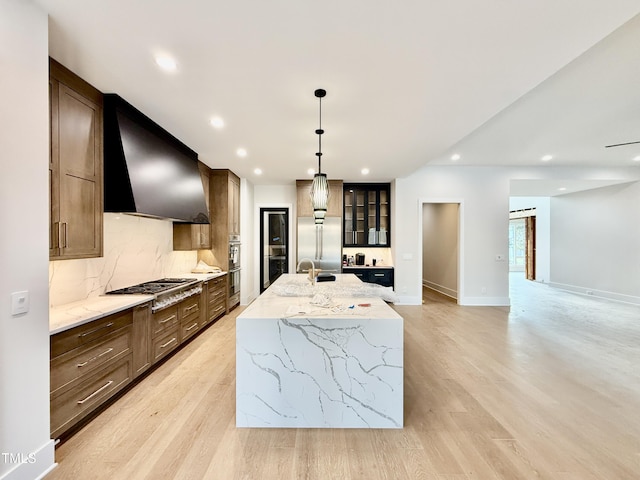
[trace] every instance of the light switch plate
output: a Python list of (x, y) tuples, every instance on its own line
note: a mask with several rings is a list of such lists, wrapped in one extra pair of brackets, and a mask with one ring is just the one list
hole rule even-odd
[(12, 316), (15, 316), (27, 313), (29, 309), (29, 291), (21, 291), (19, 292), (15, 292), (11, 294), (11, 312)]

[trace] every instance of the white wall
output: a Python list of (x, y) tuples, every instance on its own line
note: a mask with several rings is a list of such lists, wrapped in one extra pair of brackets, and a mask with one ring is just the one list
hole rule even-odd
[(555, 197), (551, 198), (551, 279), (552, 285), (576, 291), (640, 304), (640, 181)]
[[(393, 203), (394, 220), (392, 249), (395, 260), (395, 278), (396, 290), (400, 297), (400, 303), (419, 305), (421, 301), (421, 289), (422, 245), (421, 240), (422, 204), (432, 202), (461, 203), (461, 254), (459, 300), (460, 305), (508, 305), (508, 261), (495, 261), (498, 254), (507, 258), (510, 184), (511, 180), (529, 179), (542, 181), (551, 179), (600, 180), (640, 180), (640, 171), (637, 167), (621, 168), (534, 167), (520, 168), (446, 166), (426, 166), (409, 176), (395, 180)], [(607, 203), (611, 209), (609, 215), (614, 221), (616, 231), (623, 237), (637, 238), (631, 221), (624, 221), (616, 214), (617, 208)], [(571, 268), (554, 265), (552, 257), (550, 271), (553, 278), (559, 268)], [(554, 233), (551, 227), (552, 242)]]
[(296, 184), (292, 185), (254, 185), (254, 201), (252, 214), (253, 228), (253, 237), (249, 240), (251, 243), (251, 249), (253, 256), (256, 260), (252, 266), (252, 280), (251, 289), (255, 298), (259, 295), (260, 287), (260, 208), (289, 208), (289, 272), (295, 272), (295, 263), (297, 256), (295, 249), (297, 242), (296, 230), (297, 202), (297, 195)]
[(255, 267), (259, 268), (259, 256), (254, 253), (256, 238), (259, 234), (259, 230), (255, 230), (255, 219), (258, 215), (254, 214), (255, 194), (255, 185), (246, 179), (241, 178), (241, 193), (240, 205), (241, 215), (240, 219), (241, 223), (240, 227), (241, 245), (241, 284), (240, 305), (247, 305), (259, 295), (259, 288), (256, 292), (256, 284), (258, 281), (259, 273), (255, 275)]
[(550, 276), (550, 197), (510, 197), (510, 211), (532, 208), (536, 208), (536, 281), (545, 283), (549, 282)]
[(422, 236), (422, 284), (441, 293), (456, 299), (458, 295), (458, 243), (459, 205), (454, 203), (424, 203), (423, 207)]
[[(0, 178), (0, 224), (3, 230), (0, 239), (1, 270), (0, 285), (0, 480), (32, 479), (42, 475), (54, 465), (54, 448), (49, 436), (49, 334), (48, 307), (48, 172), (49, 150), (48, 85), (48, 38), (47, 15), (29, 2), (18, 0), (0, 0), (0, 63), (2, 70), (0, 77), (0, 144), (2, 148), (2, 174)], [(10, 312), (10, 294), (19, 291), (29, 291), (29, 313), (13, 317)]]
[(509, 174), (506, 169), (489, 167), (425, 167), (410, 176), (396, 180), (394, 235), (396, 290), (402, 303), (418, 305), (421, 301), (422, 274), (422, 203), (460, 203), (460, 255), (462, 263), (460, 267), (459, 303), (463, 305), (508, 305), (508, 262), (494, 260), (497, 253), (506, 256), (508, 251), (508, 222)]

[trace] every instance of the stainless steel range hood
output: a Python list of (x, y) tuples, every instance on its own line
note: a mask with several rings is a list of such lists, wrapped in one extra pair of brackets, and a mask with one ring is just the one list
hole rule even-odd
[(106, 94), (104, 102), (104, 211), (135, 214), (189, 223), (209, 223), (209, 219), (202, 182), (198, 166), (196, 153), (116, 94)]

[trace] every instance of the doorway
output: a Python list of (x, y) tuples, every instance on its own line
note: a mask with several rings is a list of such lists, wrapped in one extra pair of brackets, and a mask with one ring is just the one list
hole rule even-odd
[(510, 212), (509, 231), (509, 272), (524, 272), (526, 280), (536, 280), (536, 209), (525, 209), (527, 210), (514, 211)]
[(262, 293), (279, 277), (283, 274), (288, 273), (289, 257), (289, 208), (260, 208), (260, 230), (261, 234), (260, 249), (260, 293)]
[(461, 295), (460, 271), (462, 266), (461, 257), (461, 203), (441, 201), (437, 202), (422, 202), (422, 286), (437, 292), (459, 302)]

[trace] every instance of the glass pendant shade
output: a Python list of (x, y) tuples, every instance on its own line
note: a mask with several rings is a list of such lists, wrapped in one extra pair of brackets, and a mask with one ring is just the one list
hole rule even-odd
[(311, 187), (310, 194), (311, 201), (314, 211), (315, 223), (323, 223), (327, 210), (329, 195), (329, 188), (326, 174), (318, 173), (314, 175)]

